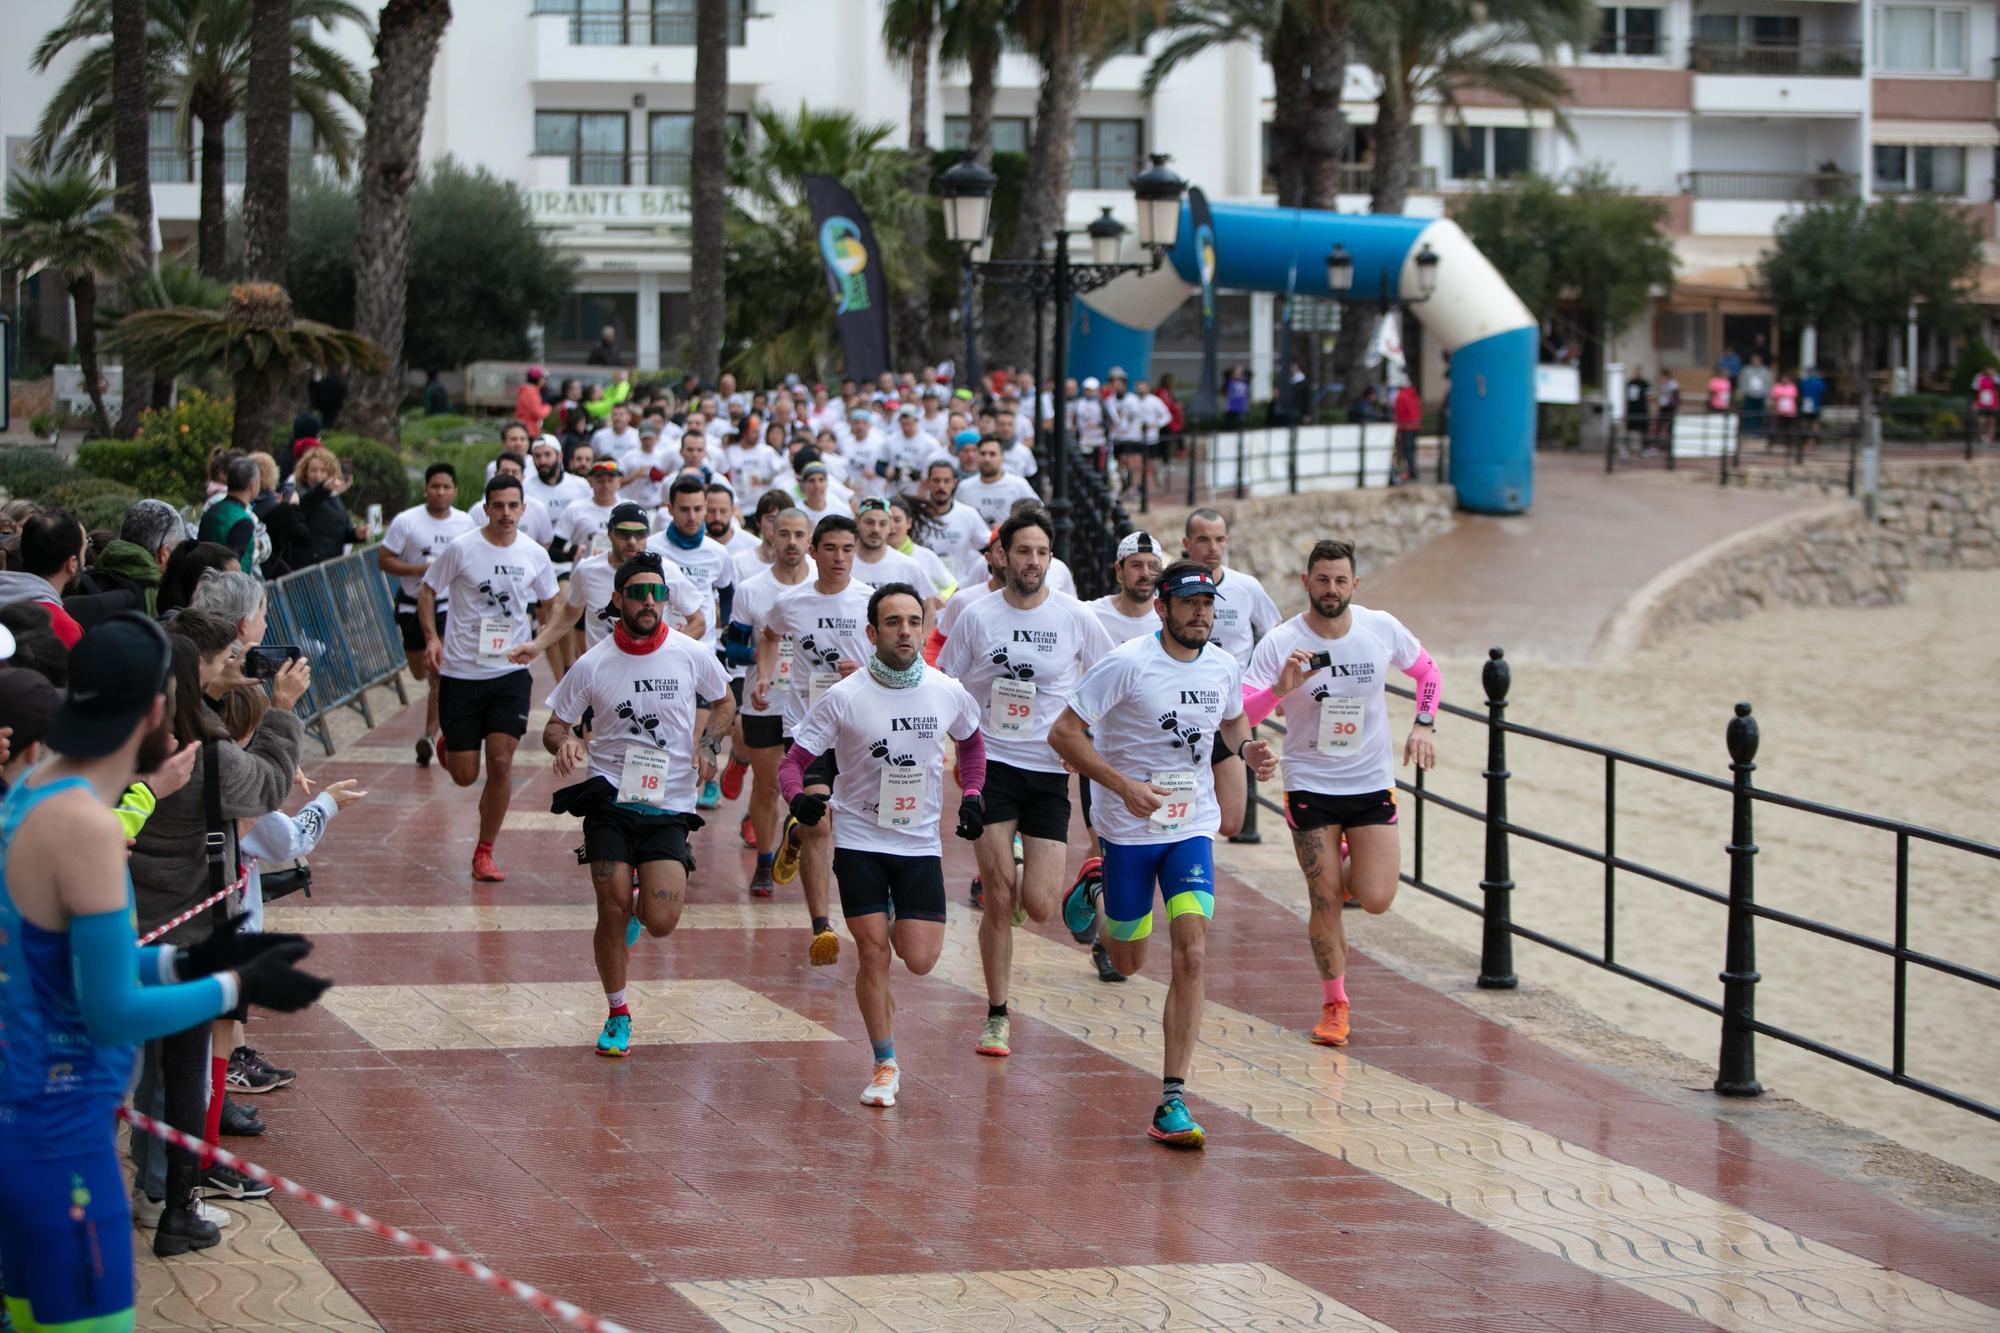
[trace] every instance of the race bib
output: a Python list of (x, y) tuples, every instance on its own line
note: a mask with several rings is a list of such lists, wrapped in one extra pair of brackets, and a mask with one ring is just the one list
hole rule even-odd
[(926, 792), (926, 769), (886, 764), (881, 771), (878, 790), (878, 826), (893, 829), (907, 828), (919, 821), (924, 813)]
[(1327, 755), (1347, 755), (1359, 752), (1363, 736), (1366, 701), (1358, 696), (1329, 696), (1320, 701), (1318, 751)]
[(667, 756), (659, 750), (634, 746), (627, 749), (618, 787), (617, 801), (622, 804), (640, 804), (663, 808), (668, 768)]
[(838, 670), (811, 670), (808, 679), (808, 707), (815, 706), (825, 692), (842, 679)]
[(986, 720), (986, 731), (997, 736), (1019, 736), (1028, 734), (1032, 726), (1035, 704), (1036, 688), (1033, 683), (1002, 677), (992, 682)]
[(791, 636), (785, 636), (781, 641), (776, 672), (776, 679), (778, 683), (789, 686), (792, 679), (795, 646)]
[(480, 666), (510, 666), (507, 655), (512, 645), (515, 624), (508, 617), (482, 617), (479, 622), (479, 636), (477, 661)]
[(1167, 795), (1150, 817), (1161, 833), (1180, 833), (1188, 829), (1193, 821), (1196, 787), (1196, 774), (1191, 770), (1175, 770), (1153, 773), (1150, 780), (1152, 785), (1166, 790)]

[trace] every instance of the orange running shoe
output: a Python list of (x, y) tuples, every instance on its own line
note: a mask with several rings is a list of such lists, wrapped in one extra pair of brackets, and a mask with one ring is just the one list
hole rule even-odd
[(1349, 1013), (1351, 1008), (1347, 1002), (1331, 1001), (1323, 1004), (1321, 1019), (1310, 1034), (1310, 1039), (1316, 1044), (1343, 1048), (1347, 1043), (1350, 1029)]
[(471, 870), (472, 877), (475, 881), (493, 883), (505, 882), (505, 876), (495, 865), (490, 850), (476, 850), (472, 859)]
[(740, 797), (747, 766), (732, 759), (726, 765), (719, 782), (721, 793), (726, 800), (734, 801)]
[(747, 815), (742, 818), (739, 828), (740, 836), (745, 847), (754, 851), (758, 849), (758, 844), (753, 819)]

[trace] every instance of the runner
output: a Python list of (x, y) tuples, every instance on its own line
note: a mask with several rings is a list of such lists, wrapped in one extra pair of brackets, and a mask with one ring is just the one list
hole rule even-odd
[[(1184, 1106), (1184, 1088), (1202, 1011), (1205, 944), (1215, 888), (1212, 839), (1220, 823), (1211, 766), (1202, 763), (1214, 736), (1257, 768), (1260, 780), (1276, 772), (1276, 758), (1267, 743), (1249, 738), (1238, 662), (1208, 642), (1218, 593), (1211, 573), (1196, 561), (1178, 561), (1161, 573), (1156, 604), (1162, 630), (1116, 647), (1085, 674), (1049, 735), (1054, 750), (1096, 787), (1093, 809), (1105, 850), (1102, 895), (1110, 959), (1128, 977), (1144, 966), (1156, 882), (1167, 905), (1171, 949), (1171, 979), (1164, 1007), (1165, 1055), (1162, 1097), (1147, 1132), (1172, 1147), (1201, 1148), (1205, 1133)], [(1064, 922), (1074, 931), (1088, 924), (1094, 906), (1088, 886), (1078, 884), (1063, 900)]]
[(885, 511), (890, 525), (886, 543), (890, 549), (909, 557), (921, 567), (938, 591), (938, 595), (947, 603), (958, 588), (959, 580), (934, 551), (912, 539), (914, 532), (928, 523), (926, 506), (910, 496), (894, 495), (886, 497), (889, 508)]
[(892, 528), (889, 501), (878, 497), (869, 497), (858, 502), (856, 509), (858, 541), (855, 570), (856, 575), (877, 588), (896, 581), (913, 585), (924, 600), (928, 617), (933, 616), (943, 605), (937, 586), (924, 563), (889, 546), (889, 538)]
[[(913, 976), (929, 974), (941, 954), (946, 916), (939, 831), (943, 800), (943, 739), (956, 741), (959, 837), (977, 839), (983, 827), (981, 795), (986, 766), (975, 701), (956, 681), (924, 664), (919, 655), (925, 617), (922, 600), (910, 585), (889, 583), (867, 598), (867, 668), (832, 686), (808, 712), (781, 768), (781, 787), (798, 821), (813, 828), (822, 825), (829, 807), (839, 820), (833, 834), (833, 869), (839, 884), (843, 914), (860, 956), (855, 989), (876, 1064), (860, 1100), (864, 1105), (895, 1106), (901, 1080), (892, 1031), (891, 963), (899, 955)], [(829, 794), (811, 771), (828, 758), (836, 771)]]
[[(756, 850), (756, 866), (750, 886), (752, 897), (770, 897), (774, 891), (773, 867), (780, 827), (778, 768), (784, 752), (783, 697), (758, 705), (754, 691), (739, 711), (736, 744), (753, 776), (745, 841)], [(772, 520), (775, 556), (770, 567), (742, 581), (732, 607), (733, 622), (723, 636), (724, 651), (736, 677), (732, 684), (741, 693), (748, 671), (755, 668), (757, 647), (773, 601), (787, 590), (807, 582), (816, 572), (805, 560), (810, 531), (805, 513), (795, 508), (780, 511)], [(773, 684), (787, 691), (791, 685), (794, 644), (788, 635), (780, 642)], [(741, 792), (741, 770), (733, 760), (720, 783), (724, 798), (734, 800)]]
[[(531, 699), (529, 618), (544, 626), (553, 611), (557, 583), (546, 551), (518, 532), (522, 506), (522, 482), (497, 472), (485, 490), (486, 525), (460, 536), (431, 562), (419, 592), (418, 613), (429, 669), (440, 674), (441, 763), (457, 786), (466, 787), (479, 780), (483, 747), (487, 778), (479, 800), (479, 835), (472, 860), (472, 878), (482, 882), (504, 882), (491, 854), (510, 802), (513, 756), (527, 725)], [(439, 600), (454, 606), (447, 637), (435, 613)]]
[[(124, 1173), (116, 1153), (115, 1115), (133, 1078), (136, 1043), (203, 1026), (243, 1004), (294, 1012), (314, 1002), (328, 984), (295, 968), (311, 946), (299, 935), (240, 933), (240, 917), (192, 948), (137, 947), (125, 832), (113, 807), (140, 772), (155, 772), (173, 751), (171, 657), (167, 636), (148, 618), (128, 611), (87, 631), (69, 657), (70, 684), (43, 740), (52, 757), (9, 790), (0, 808), (0, 1031), (6, 1034), (6, 1058), (0, 1061), (0, 1256), (4, 1256), (4, 1310), (21, 1330), (128, 1330), (134, 1327), (133, 1227)], [(197, 1162), (177, 1155), (168, 1172), (168, 1199), (155, 1236), (156, 1254), (180, 1254), (219, 1243), (218, 1228), (198, 1217)]]
[[(610, 636), (618, 619), (614, 596), (616, 573), (625, 563), (644, 552), (651, 532), (645, 511), (635, 503), (624, 502), (615, 507), (608, 529), (609, 549), (603, 554), (578, 559), (565, 589), (562, 607), (529, 645), (531, 655), (568, 636), (580, 626), (587, 650)], [(667, 591), (662, 606), (669, 628), (699, 640), (705, 627), (701, 600), (692, 583), (670, 562), (663, 567)]]
[(606, 533), (610, 516), (621, 503), (616, 496), (622, 476), (616, 461), (602, 460), (591, 463), (586, 473), (586, 480), (591, 492), (589, 499), (572, 503), (564, 509), (560, 535), (579, 559), (592, 555), (601, 555), (610, 548)]
[[(549, 513), (552, 535), (546, 543), (560, 588), (568, 581), (577, 552), (565, 534), (564, 513), (571, 503), (591, 503), (592, 490), (584, 478), (564, 472), (561, 443), (554, 435), (543, 434), (535, 440), (530, 458), (531, 470), (524, 480), (524, 496), (527, 501), (541, 503)], [(550, 646), (549, 655), (552, 669), (559, 680), (577, 656), (574, 635), (557, 638)]]
[[(810, 550), (817, 577), (775, 597), (765, 614), (756, 649), (756, 678), (748, 692), (752, 708), (762, 713), (771, 706), (783, 643), (788, 636), (794, 645), (789, 685), (782, 692), (782, 735), (786, 740), (797, 735), (805, 714), (838, 680), (858, 670), (871, 654), (866, 632), (868, 602), (873, 589), (851, 577), (858, 540), (855, 520), (835, 515), (822, 520), (814, 530)], [(808, 957), (815, 966), (836, 961), (840, 944), (828, 917), (832, 847), (825, 825), (787, 819), (772, 871), (777, 884), (801, 877), (813, 931)], [(808, 790), (824, 796), (833, 773), (814, 770), (808, 774)]]
[[(1321, 1045), (1345, 1046), (1350, 1028), (1350, 1006), (1344, 983), (1346, 950), (1341, 906), (1351, 896), (1369, 913), (1384, 913), (1394, 900), (1400, 873), (1393, 753), (1383, 684), (1392, 665), (1415, 681), (1416, 715), (1402, 748), (1402, 762), (1426, 770), (1434, 766), (1434, 721), (1441, 685), (1437, 666), (1407, 629), (1390, 614), (1352, 604), (1361, 582), (1355, 575), (1352, 544), (1324, 539), (1312, 547), (1302, 579), (1309, 609), (1279, 625), (1258, 647), (1244, 679), (1246, 708), (1253, 722), (1282, 705), (1287, 725), (1284, 753), (1287, 819), (1309, 896), (1308, 935), (1323, 985), (1322, 1015), (1310, 1038)], [(1343, 870), (1342, 841), (1350, 858)]]
[[(721, 627), (729, 622), (735, 579), (735, 567), (727, 548), (706, 533), (707, 487), (695, 476), (682, 476), (673, 481), (668, 492), (669, 524), (649, 540), (647, 547), (678, 566), (694, 585), (704, 614), (703, 644), (713, 652), (718, 650)], [(719, 784), (712, 780), (705, 782), (698, 797), (698, 809), (715, 809), (721, 802)]]
[[(1085, 671), (1114, 647), (1096, 616), (1075, 599), (1046, 587), (1054, 526), (1045, 514), (1032, 509), (1009, 518), (999, 530), (1004, 587), (965, 609), (936, 664), (978, 700), (988, 762), (984, 789), (986, 823), (975, 848), (985, 902), (978, 936), (988, 995), (988, 1015), (975, 1049), (981, 1054), (1003, 1058), (1010, 1053), (1008, 999), (1014, 928), (1025, 916), (1039, 923), (1052, 917), (1061, 891), (1071, 815), (1065, 766), (1048, 744), (1049, 729)], [(1013, 846), (1019, 833), (1023, 859), (1017, 868)]]
[(970, 505), (989, 529), (1005, 521), (1017, 503), (1025, 499), (1040, 504), (1039, 497), (1032, 486), (1020, 476), (1006, 472), (1003, 442), (996, 436), (988, 435), (978, 440), (977, 448), (977, 475), (960, 482), (956, 499)]
[[(424, 730), (415, 743), (417, 766), (429, 767), (438, 734), (438, 682), (426, 663), (424, 636), (417, 615), (417, 597), (422, 578), (432, 561), (451, 542), (474, 527), (470, 517), (454, 507), (457, 491), (455, 468), (448, 462), (435, 462), (426, 469), (424, 504), (401, 511), (392, 519), (377, 552), (381, 571), (399, 578), (394, 607), (409, 668), (415, 680), (427, 682)], [(435, 610), (441, 633), (447, 619), (448, 602), (440, 598)]]
[[(1211, 641), (1236, 658), (1240, 666), (1248, 667), (1256, 641), (1276, 627), (1281, 618), (1274, 602), (1254, 575), (1227, 567), (1228, 521), (1213, 508), (1193, 510), (1185, 522), (1183, 548), (1185, 556), (1204, 565), (1214, 578), (1217, 591)], [(1221, 819), (1218, 836), (1232, 839), (1242, 830), (1249, 796), (1243, 764), (1220, 745), (1220, 737), (1211, 761)]]
[(756, 550), (760, 543), (760, 533), (748, 530), (738, 525), (735, 492), (725, 480), (709, 480), (706, 492), (706, 526), (709, 536), (724, 546), (733, 559), (745, 552)]
[[(632, 1023), (626, 987), (628, 953), (642, 929), (657, 939), (672, 933), (681, 915), (692, 859), (687, 839), (703, 822), (693, 811), (698, 782), (713, 775), (712, 743), (728, 731), (734, 711), (725, 672), (713, 653), (687, 635), (669, 633), (662, 607), (670, 588), (661, 556), (641, 550), (617, 568), (612, 602), (617, 614), (609, 637), (588, 650), (550, 696), (542, 744), (555, 758), (554, 775), (565, 780), (587, 763), (585, 780), (554, 793), (554, 812), (580, 814), (598, 915), (592, 947), (609, 1014), (595, 1045), (598, 1055), (623, 1058), (629, 1051)], [(586, 715), (593, 718), (587, 750), (573, 730)]]
[(955, 498), (958, 482), (956, 464), (947, 458), (937, 458), (924, 471), (925, 494), (933, 520), (929, 531), (913, 533), (917, 540), (935, 552), (955, 577), (961, 580), (977, 576), (981, 563), (981, 550), (992, 532), (993, 524), (985, 522), (971, 506)]
[[(555, 539), (554, 521), (545, 504), (526, 495), (527, 464), (524, 456), (513, 453), (503, 453), (495, 460), (493, 476), (507, 476), (522, 484), (522, 508), (518, 528), (522, 536), (547, 550)], [(474, 528), (483, 527), (487, 521), (483, 500), (474, 503), (467, 514)]]

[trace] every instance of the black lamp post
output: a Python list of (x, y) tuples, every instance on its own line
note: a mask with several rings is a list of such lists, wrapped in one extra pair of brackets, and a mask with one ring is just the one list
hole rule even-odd
[[(1085, 228), (1091, 244), (1091, 263), (1072, 264), (1069, 253), (1070, 230), (1056, 230), (1052, 256), (1015, 260), (974, 259), (974, 250), (988, 239), (995, 175), (969, 159), (960, 161), (938, 178), (947, 239), (960, 248), (967, 276), (966, 359), (969, 369), (976, 364), (975, 336), (970, 317), (972, 285), (979, 278), (1029, 290), (1038, 307), (1044, 296), (1053, 297), (1053, 360), (1049, 379), (1055, 430), (1049, 459), (1053, 474), (1050, 507), (1055, 529), (1055, 553), (1066, 561), (1070, 554), (1069, 463), (1065, 392), (1067, 337), (1073, 296), (1096, 289), (1122, 275), (1156, 270), (1177, 241), (1181, 204), (1188, 182), (1169, 168), (1166, 154), (1152, 154), (1150, 166), (1132, 179), (1141, 245), (1151, 252), (1151, 261), (1121, 262), (1119, 256), (1126, 229), (1107, 208)], [(1035, 374), (1038, 396), (1044, 379), (1038, 355)]]

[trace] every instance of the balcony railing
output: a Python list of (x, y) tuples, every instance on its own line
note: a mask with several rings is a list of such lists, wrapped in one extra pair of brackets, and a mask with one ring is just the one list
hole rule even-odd
[[(545, 0), (534, 8), (537, 15), (557, 14), (568, 18), (568, 42), (572, 45), (595, 46), (665, 46), (692, 47), (695, 43), (695, 21), (692, 8), (610, 13), (580, 13), (556, 0)], [(745, 45), (745, 0), (732, 0), (728, 7), (729, 44), (736, 48)]]
[(1681, 191), (1697, 198), (1762, 201), (1806, 200), (1852, 197), (1858, 190), (1858, 175), (1845, 172), (1713, 171), (1697, 170), (1680, 174)]
[[(148, 150), (149, 179), (152, 184), (179, 184), (196, 183), (200, 180), (201, 154), (199, 148), (185, 150), (155, 147)], [(224, 182), (233, 185), (243, 184), (247, 177), (247, 151), (242, 148), (227, 148), (224, 154)], [(313, 150), (295, 147), (291, 156), (291, 171), (294, 176), (314, 171), (321, 160)]]
[(1623, 34), (1602, 34), (1590, 40), (1587, 50), (1591, 55), (1611, 55), (1635, 57), (1658, 57), (1666, 54), (1668, 45), (1665, 37), (1660, 34), (1627, 33)]
[(1702, 74), (1755, 75), (1856, 78), (1863, 73), (1863, 49), (1860, 43), (1811, 42), (1788, 44), (1770, 44), (1696, 40), (1690, 44), (1690, 68)]
[[(1346, 194), (1366, 194), (1372, 191), (1373, 164), (1368, 163), (1341, 163), (1339, 191)], [(1437, 170), (1434, 165), (1414, 164), (1409, 169), (1408, 193), (1437, 193)]]

